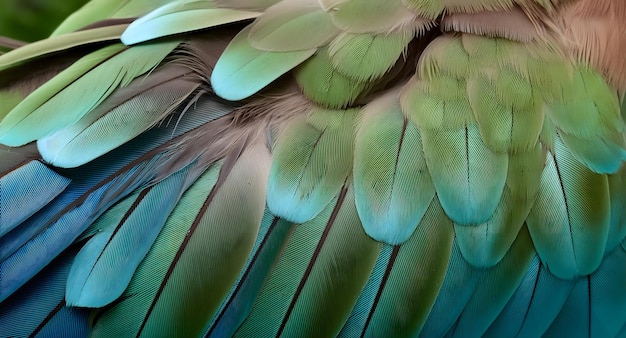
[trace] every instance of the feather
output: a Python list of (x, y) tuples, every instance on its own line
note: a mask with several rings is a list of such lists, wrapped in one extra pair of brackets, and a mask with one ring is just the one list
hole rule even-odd
[(393, 67), (400, 56), (406, 52), (406, 48), (414, 36), (412, 29), (406, 29), (383, 35), (343, 33), (333, 40), (329, 47), (328, 51), (332, 64), (337, 71), (346, 76), (364, 82), (380, 78)]
[(94, 159), (127, 142), (159, 122), (190, 96), (200, 86), (201, 78), (194, 79), (193, 72), (186, 68), (178, 66), (163, 68), (155, 71), (146, 78), (137, 78), (126, 87), (115, 92), (94, 109), (75, 123), (37, 141), (38, 149), (46, 161), (60, 167), (76, 167)]
[(328, 47), (323, 47), (315, 55), (306, 61), (296, 69), (295, 74), (296, 79), (304, 94), (311, 100), (325, 107), (332, 108), (343, 108), (353, 103), (368, 87), (368, 83), (364, 81), (359, 81), (348, 77), (337, 71), (333, 65), (328, 52)]
[(220, 96), (228, 100), (235, 101), (244, 99), (254, 94), (282, 75), (307, 59), (315, 53), (315, 49), (278, 53), (261, 51), (251, 46), (247, 38), (250, 31), (249, 27), (244, 29), (234, 37), (218, 61), (211, 75), (211, 83), (215, 92)]
[(337, 111), (312, 108), (305, 117), (293, 119), (280, 133), (273, 151), (273, 158), (267, 190), (267, 204), (272, 213), (295, 223), (301, 223), (309, 221), (322, 211), (339, 192), (352, 167), (355, 111)]
[(231, 337), (247, 316), (253, 305), (267, 277), (282, 251), (283, 246), (292, 232), (293, 228), (292, 224), (273, 215), (266, 209), (255, 245), (241, 274), (215, 316), (205, 336), (214, 337)]
[(30, 61), (43, 56), (75, 47), (104, 42), (112, 42), (119, 39), (122, 33), (129, 25), (124, 24), (91, 29), (67, 34), (38, 41), (4, 54), (0, 56), (0, 70), (4, 70)]
[(333, 336), (338, 333), (357, 299), (360, 290), (366, 282), (377, 257), (380, 245), (365, 234), (359, 221), (354, 203), (354, 193), (352, 187), (344, 187), (331, 204), (313, 220), (297, 226), (287, 244), (281, 257), (265, 284), (250, 314), (234, 335), (236, 337), (263, 336), (292, 336), (307, 333), (313, 336)]
[[(56, 173), (38, 161), (31, 161), (16, 168), (0, 178), (0, 238), (47, 204), (57, 196), (64, 191), (69, 184), (71, 180)], [(41, 182), (46, 182), (46, 184), (41, 184)]]
[(132, 45), (172, 35), (204, 29), (226, 24), (253, 19), (262, 13), (248, 11), (236, 10), (225, 8), (219, 8), (210, 2), (201, 0), (184, 0), (182, 1), (175, 1), (163, 6), (136, 20), (131, 24), (128, 27), (121, 36), (122, 42), (127, 45)]
[(574, 159), (562, 142), (556, 139), (554, 153), (549, 153), (544, 171), (541, 176), (541, 185), (536, 202), (527, 219), (528, 227), (539, 256), (553, 274), (561, 278), (571, 278), (591, 273), (598, 267), (602, 260), (609, 230), (610, 214), (610, 206), (608, 180), (606, 176), (594, 173)]
[(402, 4), (400, 0), (393, 0), (384, 2), (373, 0), (350, 0), (348, 1), (341, 1), (337, 4), (328, 4), (326, 10), (332, 13), (332, 18), (334, 23), (343, 30), (350, 33), (367, 33), (386, 34), (399, 29), (415, 26), (418, 31), (422, 31), (431, 26), (431, 21), (418, 18), (405, 7)]
[[(454, 237), (452, 225), (437, 201), (433, 200), (412, 237), (407, 242), (400, 246), (395, 246), (389, 260), (384, 267), (384, 272), (381, 279), (373, 278), (369, 283), (376, 283), (375, 292), (363, 296), (370, 300), (362, 305), (368, 306), (358, 311), (366, 311), (367, 316), (360, 316), (354, 319), (366, 319), (359, 323), (361, 333), (356, 336), (381, 337), (405, 337), (416, 336), (422, 328), (437, 298), (441, 288), (449, 261)], [(374, 273), (380, 276), (380, 271)]]
[(589, 337), (617, 337), (619, 332), (626, 321), (626, 292), (623, 287), (626, 282), (626, 273), (623, 268), (626, 261), (626, 252), (620, 247), (604, 259), (600, 267), (592, 274), (579, 279), (573, 288), (562, 310), (546, 332), (546, 336), (563, 333), (572, 336), (583, 334)]
[(485, 333), (485, 337), (535, 337), (544, 336), (545, 332), (561, 310), (574, 284), (572, 280), (563, 280), (552, 275), (540, 261), (536, 255), (527, 273), (507, 305)]
[[(269, 8), (253, 23), (248, 38), (250, 43), (253, 47), (261, 50), (277, 52), (287, 52), (313, 49), (325, 45), (341, 31), (334, 25), (329, 14), (320, 8), (316, 0), (296, 1), (283, 1)], [(293, 34), (296, 30), (300, 34)]]
[(390, 244), (404, 243), (411, 236), (423, 217), (435, 194), (435, 190), (428, 171), (422, 150), (422, 143), (418, 129), (403, 116), (397, 99), (397, 92), (393, 92), (365, 106), (359, 123), (355, 143), (354, 176), (356, 203), (366, 233), (375, 239)]
[[(63, 171), (62, 174), (73, 180), (66, 190), (48, 205), (12, 231), (0, 238), (0, 268), (3, 272), (3, 279), (0, 285), (0, 298), (5, 298), (39, 271), (84, 231), (90, 223), (114, 203), (140, 186), (152, 182), (157, 182), (198, 157), (183, 151), (171, 157), (172, 149), (182, 149), (181, 139), (193, 138), (194, 133), (203, 132), (197, 127), (206, 121), (198, 116), (222, 116), (233, 110), (227, 105), (209, 99), (200, 101), (194, 109), (189, 109), (177, 125), (153, 129), (126, 144), (124, 148), (116, 150), (86, 165), (75, 169)], [(203, 152), (202, 148), (190, 146), (189, 151)]]
[(92, 334), (96, 337), (124, 336), (185, 335), (200, 335), (208, 324), (239, 275), (254, 244), (263, 215), (266, 178), (269, 170), (269, 154), (263, 145), (253, 144), (239, 154), (241, 150), (230, 153), (222, 164), (213, 166), (195, 182), (183, 196), (157, 238), (153, 248), (139, 266), (121, 300), (109, 309), (103, 309), (96, 317)]
[(491, 152), (484, 144), (479, 134), (478, 127), (474, 124), (461, 129), (434, 131), (424, 129), (421, 133), (426, 163), (431, 175), (437, 194), (446, 213), (455, 223), (462, 225), (479, 224), (488, 220), (493, 214), (501, 198), (506, 179), (508, 164), (508, 156)]
[(102, 307), (111, 303), (121, 295), (128, 285), (137, 267), (150, 248), (170, 213), (178, 201), (181, 195), (191, 182), (197, 178), (198, 170), (194, 174), (192, 169), (185, 168), (158, 183), (142, 190), (133, 196), (134, 201), (120, 219), (107, 219), (108, 222), (115, 222), (115, 226), (98, 233), (89, 240), (77, 255), (68, 277), (66, 295), (66, 303), (71, 306), (90, 307)]
[(21, 145), (50, 134), (69, 124), (73, 124), (103, 101), (118, 87), (125, 87), (135, 78), (151, 70), (157, 66), (180, 42), (166, 42), (124, 49), (117, 45), (110, 46), (85, 57), (36, 90), (10, 112), (0, 124), (0, 141), (9, 145)]
[(506, 182), (500, 202), (491, 218), (485, 223), (478, 225), (455, 225), (455, 232), (459, 247), (465, 259), (475, 267), (491, 267), (498, 263), (505, 255), (516, 238), (530, 211), (535, 202), (540, 187), (537, 178), (541, 176), (545, 160), (545, 152), (539, 144), (531, 151), (509, 156), (509, 164)]

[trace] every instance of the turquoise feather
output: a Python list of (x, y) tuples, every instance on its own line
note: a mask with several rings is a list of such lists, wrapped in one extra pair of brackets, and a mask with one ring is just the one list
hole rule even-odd
[(12, 145), (21, 145), (42, 137), (47, 136), (63, 127), (74, 123), (101, 103), (118, 87), (125, 87), (135, 78), (153, 69), (177, 46), (180, 42), (165, 42), (128, 49), (124, 49), (117, 45), (113, 45), (97, 52), (80, 60), (30, 95), (9, 113), (0, 123), (0, 141)]
[(211, 83), (216, 93), (223, 98), (234, 101), (244, 99), (254, 94), (314, 54), (316, 50), (312, 49), (279, 53), (275, 53), (259, 50), (253, 47), (247, 39), (251, 28), (244, 29), (233, 39), (216, 64), (211, 76)]

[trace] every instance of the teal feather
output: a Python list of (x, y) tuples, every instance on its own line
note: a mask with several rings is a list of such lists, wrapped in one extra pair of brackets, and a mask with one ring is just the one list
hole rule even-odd
[(350, 312), (375, 263), (381, 245), (365, 235), (357, 216), (353, 188), (345, 187), (324, 211), (311, 221), (297, 226), (285, 248), (281, 257), (265, 284), (249, 316), (235, 334), (234, 337), (265, 336), (299, 336), (303, 335), (316, 336), (336, 336)]
[(246, 318), (254, 303), (271, 269), (282, 251), (283, 245), (287, 240), (293, 229), (292, 224), (273, 215), (266, 209), (255, 245), (239, 278), (222, 304), (218, 312), (214, 317), (205, 336), (214, 337), (230, 337)]
[[(38, 161), (31, 161), (16, 168), (0, 178), (0, 238), (10, 231), (42, 208), (57, 196), (64, 191), (71, 181), (68, 178), (61, 176)], [(45, 186), (40, 182), (46, 182)]]
[(256, 93), (285, 73), (304, 61), (314, 54), (316, 50), (312, 49), (280, 53), (276, 53), (258, 50), (252, 46), (248, 40), (248, 36), (250, 32), (250, 27), (244, 29), (234, 37), (216, 64), (211, 76), (211, 83), (215, 92), (220, 96), (228, 100), (235, 101), (244, 99)]
[(413, 123), (407, 121), (401, 110), (395, 93), (368, 104), (362, 112), (355, 141), (354, 175), (356, 203), (365, 231), (375, 239), (390, 244), (404, 243), (413, 233), (425, 213), (435, 194), (435, 190), (428, 171), (422, 150), (422, 143), (419, 132)]
[(35, 91), (10, 112), (0, 123), (0, 141), (9, 145), (21, 145), (48, 135), (68, 125), (73, 124), (96, 107), (118, 87), (125, 87), (135, 78), (153, 69), (177, 46), (180, 42), (165, 42), (125, 49), (117, 45), (110, 46), (86, 56)]
[(374, 337), (407, 337), (416, 336), (421, 330), (429, 316), (443, 284), (452, 249), (454, 236), (452, 224), (437, 201), (433, 200), (412, 237), (403, 245), (394, 247), (397, 252), (390, 258), (386, 272), (368, 318), (363, 327), (361, 336)]
[(562, 308), (574, 284), (572, 280), (562, 280), (551, 274), (541, 262), (536, 255), (525, 277), (507, 305), (485, 333), (485, 337), (538, 337), (543, 335)]
[(218, 8), (211, 1), (195, 0), (185, 0), (183, 1), (175, 1), (163, 6), (136, 20), (131, 24), (128, 27), (121, 36), (121, 41), (127, 45), (131, 45), (152, 40), (163, 37), (188, 32), (204, 29), (235, 22), (253, 19), (262, 14), (258, 12), (237, 10), (225, 8)]
[(267, 204), (272, 213), (295, 223), (301, 223), (309, 221), (323, 210), (338, 193), (349, 174), (352, 166), (354, 134), (353, 130), (356, 116), (356, 110), (340, 111), (312, 108), (305, 117), (294, 120), (291, 124), (287, 125), (278, 137), (273, 152), (273, 161), (267, 189)]
[(60, 255), (36, 277), (1, 304), (0, 311), (0, 334), (4, 337), (66, 337), (70, 336), (77, 337), (86, 337), (89, 332), (88, 319), (90, 310), (78, 308), (71, 308), (65, 305), (64, 295), (66, 279), (78, 247), (74, 245)]
[(596, 174), (576, 160), (557, 137), (554, 152), (548, 154), (545, 168), (541, 176), (541, 184), (537, 200), (528, 217), (527, 224), (538, 254), (553, 274), (561, 278), (571, 278), (591, 273), (599, 266), (605, 250), (610, 223), (610, 206), (608, 181), (606, 175)]
[(482, 141), (478, 128), (474, 123), (462, 129), (436, 130), (422, 130), (421, 133), (426, 163), (430, 172), (437, 194), (446, 213), (454, 222), (461, 225), (472, 224), (480, 224), (488, 220), (493, 214), (500, 200), (506, 179), (508, 164), (508, 156), (504, 154), (496, 154), (489, 150)]

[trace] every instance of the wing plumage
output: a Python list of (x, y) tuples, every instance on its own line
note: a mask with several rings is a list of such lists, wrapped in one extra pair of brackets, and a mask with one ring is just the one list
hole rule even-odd
[(0, 336), (187, 336), (496, 337), (574, 336), (619, 337), (626, 333), (626, 204), (624, 103), (620, 104), (626, 84), (625, 34), (626, 8), (619, 0), (214, 0), (94, 0), (66, 20), (49, 39), (25, 45), (6, 43), (7, 52), (0, 55), (0, 142), (16, 148), (0, 146)]

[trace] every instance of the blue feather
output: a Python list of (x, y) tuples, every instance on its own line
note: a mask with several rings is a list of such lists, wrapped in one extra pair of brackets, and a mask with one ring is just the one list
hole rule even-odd
[(4, 235), (47, 204), (65, 189), (71, 181), (49, 169), (42, 163), (38, 161), (32, 161), (17, 168), (5, 176), (0, 178), (0, 237)]

